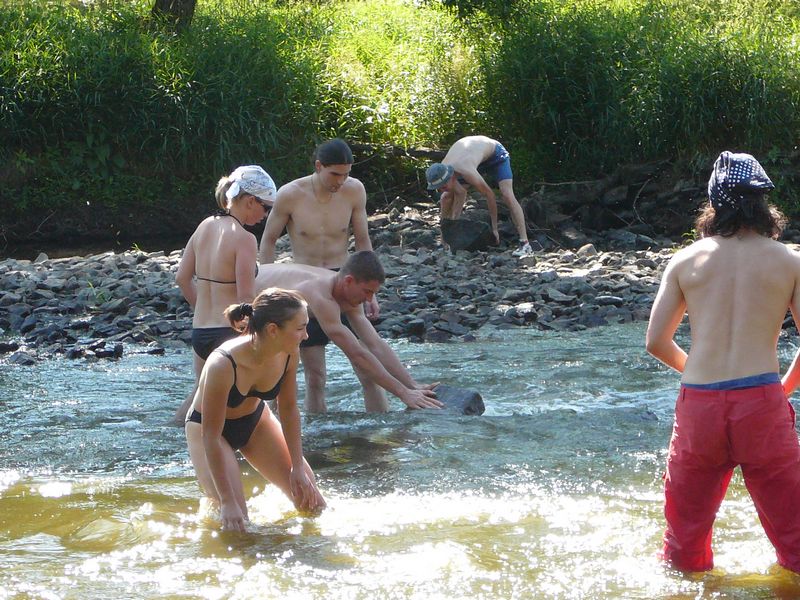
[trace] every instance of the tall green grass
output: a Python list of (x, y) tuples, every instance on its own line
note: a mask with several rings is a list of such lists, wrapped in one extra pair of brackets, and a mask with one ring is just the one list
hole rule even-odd
[(198, 14), (192, 29), (179, 36), (161, 31), (148, 24), (146, 3), (119, 3), (92, 8), (52, 3), (48, 6), (20, 4), (0, 10), (0, 25), (4, 31), (0, 53), (0, 84), (4, 91), (0, 112), (0, 133), (6, 141), (2, 156), (16, 168), (25, 184), (14, 198), (19, 209), (43, 203), (49, 206), (79, 202), (91, 191), (92, 201), (111, 206), (128, 201), (150, 203), (189, 187), (193, 193), (208, 193), (218, 177), (241, 163), (259, 162), (280, 176), (297, 158), (289, 151), (296, 142), (310, 139), (316, 116), (296, 106), (312, 94), (313, 70), (286, 51), (289, 36), (285, 22), (259, 6), (242, 13)]
[(604, 173), (620, 162), (692, 156), (725, 148), (744, 148), (756, 154), (791, 148), (800, 132), (800, 65), (799, 59), (800, 17), (795, 3), (760, 0), (742, 0), (732, 3), (673, 0), (636, 0), (580, 1), (530, 0), (513, 27), (507, 28), (495, 47), (486, 48), (483, 57), (490, 102), (505, 134), (521, 149), (532, 177), (548, 173), (548, 178)]
[(446, 12), (397, 0), (375, 0), (371, 2), (342, 3), (332, 14), (332, 31), (325, 43), (326, 60), (320, 77), (326, 90), (320, 99), (323, 121), (331, 132), (344, 132), (349, 138), (376, 144), (392, 144), (402, 146), (431, 145), (456, 134), (471, 131), (483, 125), (485, 85), (474, 45), (461, 35), (459, 23)]
[[(160, 29), (149, 21), (150, 0), (97, 0), (93, 2), (7, 0), (0, 7), (0, 184), (4, 206), (24, 210), (93, 203), (110, 207), (150, 205), (177, 211), (202, 197), (212, 206), (211, 190), (218, 177), (241, 163), (260, 163), (281, 183), (308, 172), (313, 145), (332, 135), (371, 145), (446, 147), (461, 135), (484, 133), (500, 138), (511, 150), (519, 188), (544, 179), (551, 181), (605, 174), (619, 163), (712, 154), (724, 148), (745, 150), (774, 161), (792, 151), (800, 132), (800, 7), (789, 0), (742, 0), (732, 3), (704, 0), (520, 0), (504, 18), (471, 10), (465, 20), (433, 0), (344, 0), (338, 1), (202, 0), (191, 27), (179, 35)], [(373, 160), (377, 185), (387, 169), (412, 169), (417, 177), (424, 164)]]
[(17, 208), (74, 204), (90, 193), (94, 202), (114, 206), (136, 196), (136, 203), (155, 201), (174, 192), (208, 193), (217, 177), (241, 163), (261, 163), (280, 183), (306, 172), (314, 145), (325, 138), (339, 135), (355, 142), (403, 145), (431, 144), (459, 130), (470, 130), (479, 117), (483, 87), (480, 69), (472, 49), (463, 43), (458, 22), (445, 11), (416, 6), (401, 0), (331, 3), (223, 0), (201, 1), (191, 28), (179, 35), (160, 30), (149, 22), (149, 1), (108, 1), (101, 3), (11, 3), (0, 6), (0, 89), (0, 135), (5, 141), (0, 151), (8, 179), (20, 186), (12, 201)]

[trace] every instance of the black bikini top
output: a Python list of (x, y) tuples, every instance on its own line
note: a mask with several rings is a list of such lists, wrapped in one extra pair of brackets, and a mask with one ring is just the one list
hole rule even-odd
[(218, 348), (213, 351), (218, 352), (229, 359), (233, 367), (234, 373), (234, 381), (228, 395), (227, 406), (233, 408), (237, 407), (244, 402), (245, 398), (250, 397), (255, 397), (264, 400), (271, 400), (277, 397), (284, 376), (288, 368), (288, 364), (290, 357), (288, 355), (284, 371), (281, 377), (272, 389), (268, 391), (261, 391), (252, 389), (243, 395), (236, 386), (237, 366), (235, 361), (230, 353), (223, 349)]
[[(236, 281), (221, 281), (203, 277), (196, 275), (196, 279), (206, 281), (213, 283), (226, 284), (236, 284)], [(255, 276), (258, 277), (259, 267), (257, 263), (255, 270)]]

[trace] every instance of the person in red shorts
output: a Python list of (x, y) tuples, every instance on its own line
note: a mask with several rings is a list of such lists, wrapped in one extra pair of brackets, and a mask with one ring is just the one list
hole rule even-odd
[[(753, 156), (723, 152), (716, 160), (708, 186), (708, 203), (697, 217), (696, 226), (700, 239), (676, 253), (667, 265), (651, 313), (646, 336), (646, 351), (682, 375), (665, 475), (665, 514), (667, 523), (662, 556), (671, 566), (684, 571), (701, 571), (713, 569), (712, 526), (735, 467), (739, 465), (763, 527), (776, 552), (779, 565), (800, 573), (800, 445), (795, 429), (795, 413), (787, 398), (800, 382), (800, 361), (797, 356), (781, 380), (776, 345), (788, 309), (800, 324), (800, 255), (778, 241), (786, 219), (765, 197), (775, 186)], [(692, 343), (688, 354), (673, 340), (684, 313), (688, 313)]]

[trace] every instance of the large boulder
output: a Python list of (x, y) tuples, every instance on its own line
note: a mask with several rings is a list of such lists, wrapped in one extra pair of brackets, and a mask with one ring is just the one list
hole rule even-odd
[(450, 246), (451, 251), (463, 250), (472, 251), (486, 251), (493, 241), (490, 227), (487, 223), (468, 219), (443, 219), (441, 221), (441, 228), (443, 241)]

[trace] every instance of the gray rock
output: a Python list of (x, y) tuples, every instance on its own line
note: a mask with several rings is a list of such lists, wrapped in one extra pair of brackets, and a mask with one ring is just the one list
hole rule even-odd
[(452, 219), (441, 219), (441, 225), (442, 237), (449, 246), (452, 251), (464, 250), (471, 251), (486, 250), (489, 246), (492, 240), (491, 229), (487, 223), (464, 219), (450, 220)]
[(7, 360), (9, 364), (13, 364), (21, 366), (31, 366), (36, 364), (36, 360), (34, 356), (24, 350), (17, 350), (10, 355)]
[(460, 414), (465, 415), (482, 415), (485, 411), (485, 405), (481, 395), (477, 391), (444, 384), (441, 384), (434, 389), (438, 400), (442, 402), (447, 409), (456, 411)]
[(599, 295), (594, 298), (595, 303), (601, 306), (613, 305), (616, 306), (621, 306), (625, 303), (624, 299), (618, 296), (604, 295)]

